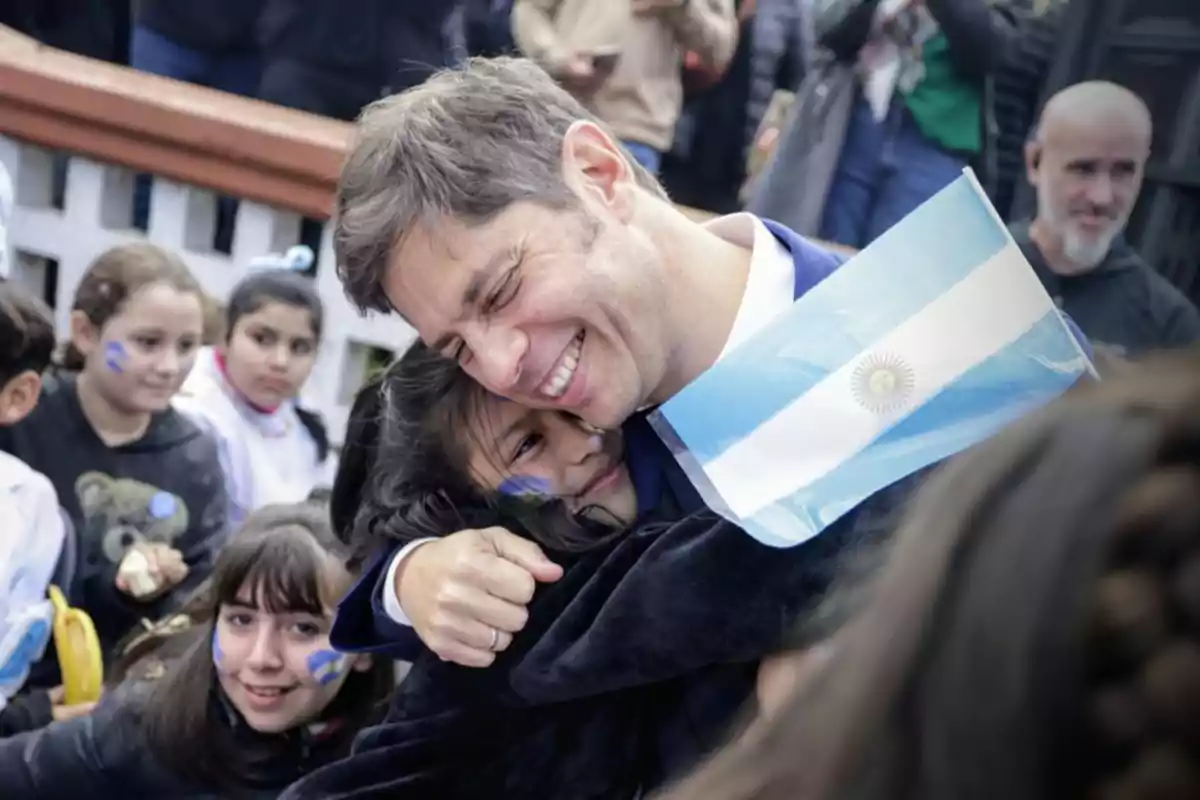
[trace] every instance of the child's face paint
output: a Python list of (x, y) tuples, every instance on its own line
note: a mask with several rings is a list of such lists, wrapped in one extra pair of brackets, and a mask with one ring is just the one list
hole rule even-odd
[(224, 660), (224, 653), (221, 647), (219, 634), (219, 630), (214, 626), (212, 637), (212, 647), (213, 661), (215, 665), (220, 666)]
[(117, 341), (110, 341), (105, 346), (105, 365), (107, 369), (114, 373), (121, 374), (125, 373), (125, 366), (128, 360), (128, 353), (122, 343)]
[(572, 513), (587, 512), (606, 524), (632, 522), (637, 512), (636, 491), (623, 459), (623, 440), (620, 432), (601, 433), (578, 419), (556, 411), (530, 409), (488, 395), (475, 405), (477, 418), (468, 423), (468, 435), (463, 443), (467, 450), (469, 474), (482, 489), (520, 500), (561, 499)]
[(505, 478), (497, 488), (498, 492), (506, 496), (520, 498), (526, 497), (531, 498), (548, 498), (553, 496), (552, 488), (548, 479), (537, 476), (518, 475)]
[(221, 606), (213, 634), (213, 658), (217, 680), (227, 698), (254, 730), (265, 733), (283, 732), (317, 719), (337, 695), (350, 672), (358, 668), (361, 657), (339, 653), (331, 648), (328, 636), (334, 612), (318, 615), (296, 612), (275, 613), (254, 606), (254, 591), (244, 589), (239, 595), (243, 602)]
[(324, 687), (341, 676), (344, 672), (347, 659), (345, 655), (330, 649), (322, 649), (309, 655), (307, 659), (307, 665), (310, 673), (317, 682)]
[(115, 315), (103, 323), (95, 338), (79, 337), (74, 342), (86, 358), (85, 367), (91, 382), (110, 403), (117, 401), (125, 413), (152, 413), (167, 408), (190, 371), (202, 338), (203, 308), (199, 296), (191, 292), (181, 292), (166, 284), (152, 284), (134, 292)]

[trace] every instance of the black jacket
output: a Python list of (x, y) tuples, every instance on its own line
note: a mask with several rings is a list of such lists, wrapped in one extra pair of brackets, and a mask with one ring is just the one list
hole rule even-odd
[(260, 34), (260, 42), (266, 60), (288, 59), (340, 74), (356, 76), (375, 85), (397, 91), (419, 84), (434, 71), (450, 64), (449, 50), (443, 30), (456, 4), (444, 0), (266, 0)]
[(1200, 342), (1200, 312), (1190, 300), (1164, 277), (1147, 264), (1122, 237), (1114, 241), (1107, 256), (1094, 270), (1066, 278), (1051, 271), (1040, 251), (1029, 235), (1029, 223), (1010, 225), (1015, 240), (1048, 292), (1064, 312), (1071, 317), (1094, 344), (1113, 348), (1121, 355), (1135, 356), (1156, 350), (1186, 347)]
[(558, 553), (551, 557), (568, 566), (562, 580), (541, 589), (531, 605), (527, 626), (490, 669), (455, 667), (428, 653), (420, 656), (399, 689), (385, 724), (364, 731), (351, 757), (313, 773), (284, 796), (289, 800), (347, 798), (486, 798), (498, 800), (618, 800), (637, 797), (685, 773), (723, 741), (753, 697), (758, 660), (780, 649), (795, 619), (816, 606), (838, 572), (861, 548), (873, 548), (891, 532), (906, 498), (925, 473), (919, 473), (879, 493), (811, 541), (789, 549), (769, 548), (706, 509), (674, 524), (648, 522), (631, 533), (572, 560)]
[(40, 688), (22, 692), (9, 699), (6, 704), (0, 711), (0, 739), (20, 733), (38, 729), (50, 724), (53, 720), (52, 702), (48, 692)]
[[(122, 797), (162, 800), (216, 800), (230, 795), (215, 788), (198, 786), (164, 768), (146, 745), (141, 724), (144, 705), (152, 689), (152, 683), (128, 684), (105, 698), (91, 715), (0, 740), (0, 794), (7, 800), (106, 800)], [(215, 692), (211, 701), (214, 718), (233, 729), (235, 739), (245, 751), (257, 754), (253, 785), (243, 788), (237, 796), (256, 800), (277, 797), (288, 785), (318, 765), (337, 757), (331, 740), (307, 731), (271, 736), (255, 733)]]
[(249, 53), (256, 49), (256, 30), (265, 0), (138, 0), (135, 23), (188, 48), (210, 53)]

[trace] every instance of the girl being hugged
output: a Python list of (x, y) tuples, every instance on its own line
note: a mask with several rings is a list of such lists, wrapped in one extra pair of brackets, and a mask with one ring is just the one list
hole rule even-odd
[(0, 446), (48, 477), (73, 525), (78, 548), (77, 569), (71, 591), (74, 603), (90, 613), (105, 653), (140, 619), (161, 617), (210, 573), (215, 554), (226, 539), (226, 497), (215, 442), (169, 405), (191, 368), (200, 342), (203, 323), (201, 289), (182, 261), (173, 254), (146, 242), (110, 248), (91, 264), (78, 286), (72, 308), (70, 338), (59, 374), (47, 377), (39, 404), (22, 422), (0, 431)]
[(184, 622), (172, 619), (156, 651), (142, 652), (122, 684), (105, 697), (92, 715), (0, 741), (0, 781), (7, 797), (38, 798), (168, 797), (172, 798), (273, 797), (315, 767), (346, 755), (357, 732), (381, 713), (395, 681), (391, 662), (332, 651), (328, 637), (336, 602), (352, 581), (344, 548), (332, 534), (325, 510), (311, 503), (268, 507), (255, 512), (220, 554), (210, 580), (189, 604)]
[[(233, 288), (227, 307), (224, 343), (201, 351), (195, 368), (175, 400), (175, 406), (212, 434), (218, 444), (229, 501), (228, 517), (235, 528), (251, 511), (271, 503), (298, 502), (307, 498), (314, 489), (325, 485), (329, 446), (324, 424), (318, 415), (299, 406), (295, 399), (314, 368), (322, 331), (323, 307), (312, 280), (295, 271), (312, 252), (302, 247), (303, 252), (289, 252), (285, 267), (252, 272)], [(286, 263), (275, 258), (270, 263)]]

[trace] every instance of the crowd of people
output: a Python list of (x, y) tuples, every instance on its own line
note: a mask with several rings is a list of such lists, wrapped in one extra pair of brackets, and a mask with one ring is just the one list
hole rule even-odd
[[(1000, 125), (994, 89), (1015, 59), (1033, 59), (1051, 23), (1009, 4), (969, 0), (518, 0), (514, 2), (369, 4), (376, 24), (364, 27), (344, 2), (183, 3), (141, 0), (131, 18), (134, 66), (265, 98), (358, 122), (332, 207), (337, 277), (357, 309), (403, 318), (420, 338), (357, 392), (343, 442), (333, 442), (303, 393), (322, 340), (324, 313), (304, 248), (252, 263), (227, 298), (206, 297), (182, 256), (142, 241), (99, 253), (74, 292), (68, 336), (56, 338), (51, 309), (19, 287), (0, 281), (0, 786), (4, 797), (563, 798), (962, 800), (966, 798), (1173, 800), (1200, 796), (1200, 393), (1200, 312), (1123, 238), (1150, 159), (1153, 119), (1138, 95), (1109, 81), (1076, 83)], [(649, 416), (830, 275), (970, 166), (1001, 215), (1019, 179), (1036, 191), (1033, 218), (1006, 220), (1014, 240), (1100, 371), (985, 443), (895, 481), (798, 546), (771, 548), (710, 508)], [(72, 703), (56, 649), (52, 585), (93, 622), (105, 674), (102, 697)], [(761, 172), (746, 166), (781, 89), (794, 93)], [(675, 205), (677, 184), (725, 214), (702, 224)], [(703, 122), (716, 97), (738, 111), (721, 127)], [(717, 155), (705, 133), (723, 134), (734, 162)]]

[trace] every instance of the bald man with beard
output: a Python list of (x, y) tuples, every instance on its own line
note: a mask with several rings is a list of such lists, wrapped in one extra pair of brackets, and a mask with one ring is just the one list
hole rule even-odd
[(1027, 176), (1037, 191), (1037, 214), (1033, 222), (1013, 225), (1012, 234), (1053, 298), (1093, 342), (1125, 355), (1189, 345), (1200, 340), (1200, 314), (1192, 303), (1132, 249), (1122, 235), (1140, 192), (1152, 139), (1152, 122), (1148, 108), (1137, 95), (1114, 83), (1091, 81), (1067, 87), (1048, 101), (1026, 150)]

